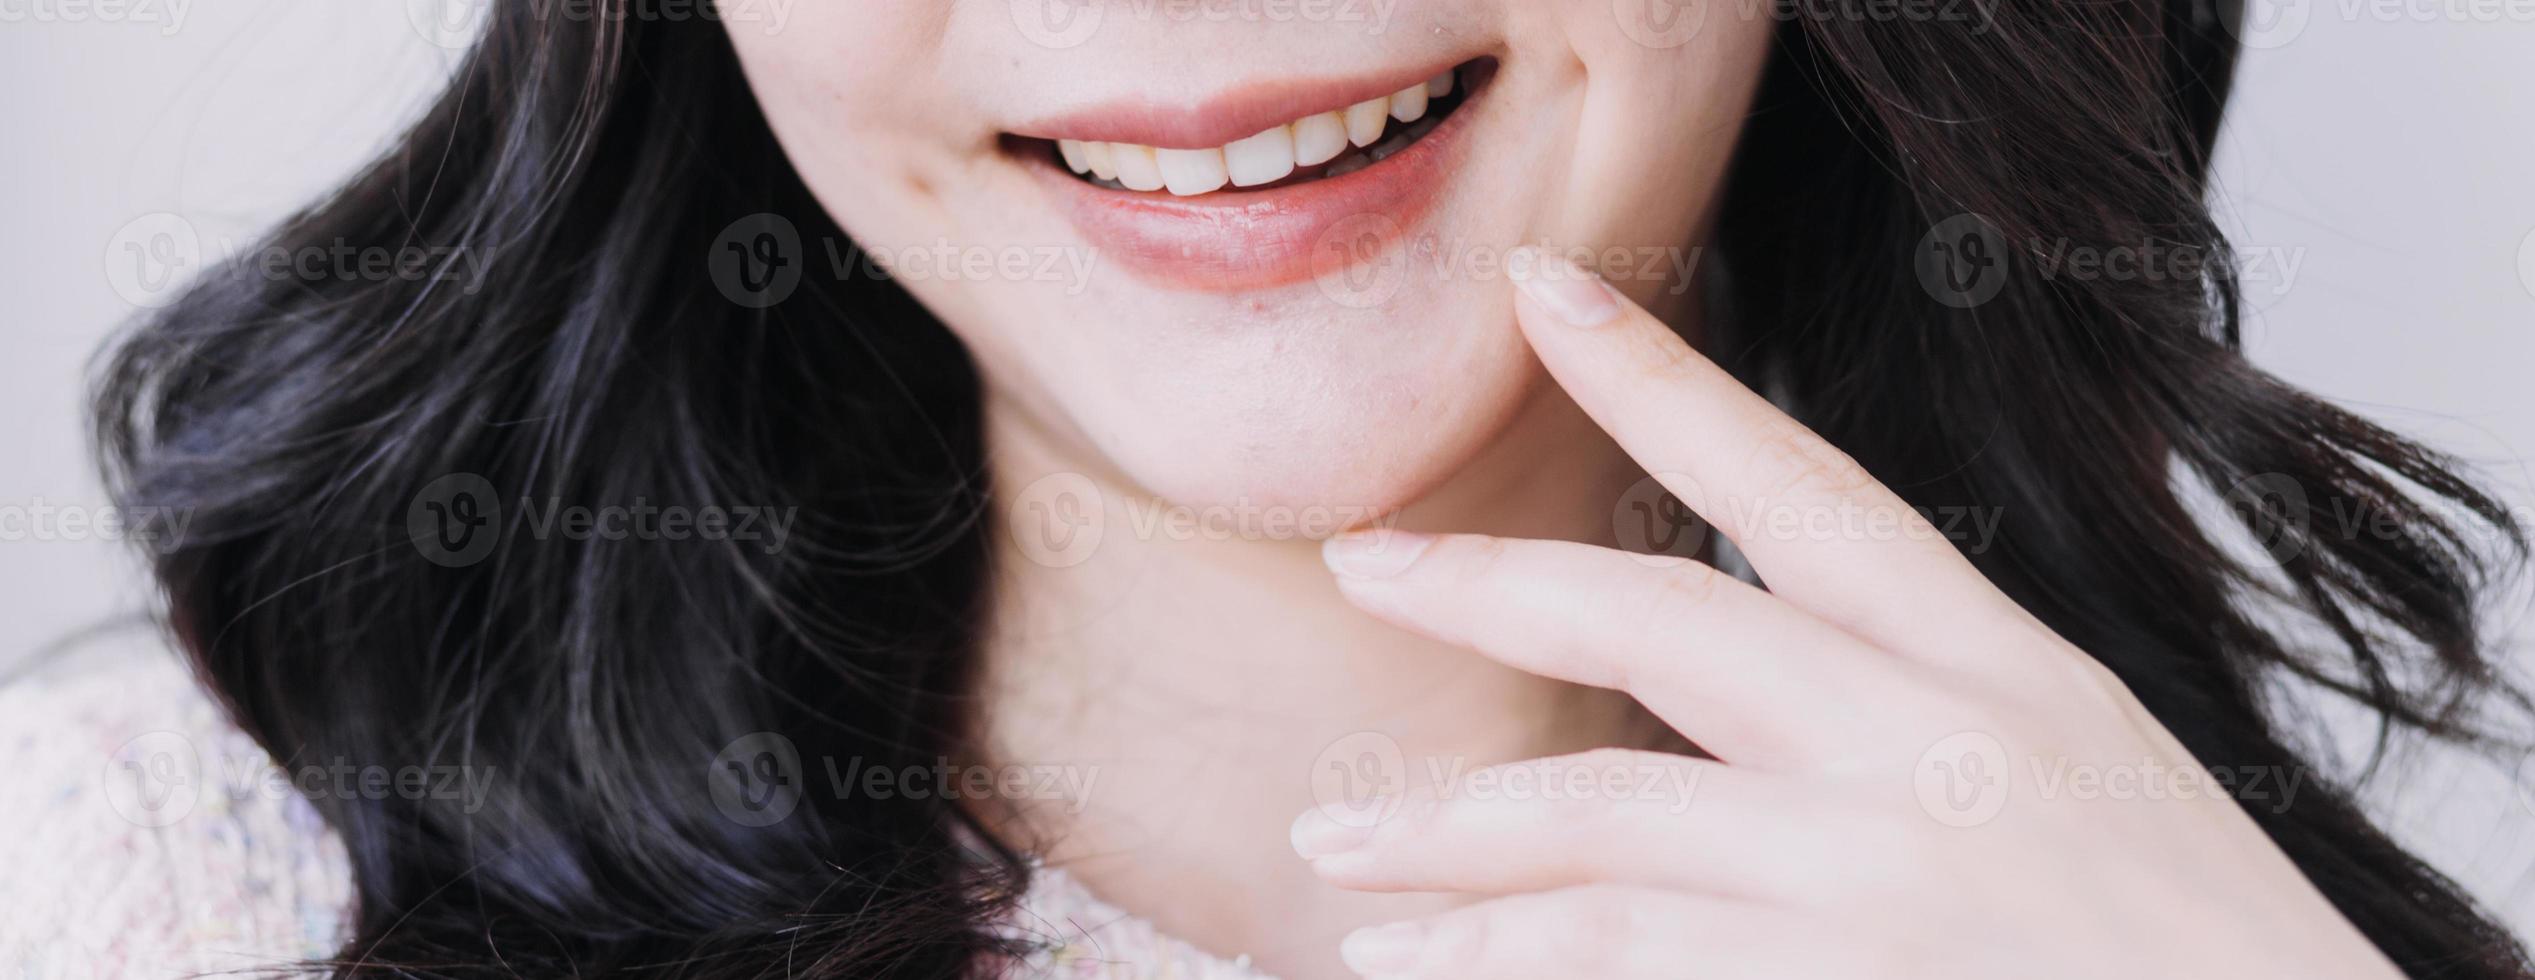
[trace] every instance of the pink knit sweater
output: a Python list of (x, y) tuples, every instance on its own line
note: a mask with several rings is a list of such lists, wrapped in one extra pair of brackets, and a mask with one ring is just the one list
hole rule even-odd
[[(61, 678), (24, 680), (0, 688), (0, 753), (9, 774), (0, 796), (0, 976), (33, 980), (180, 976), (265, 969), (334, 952), (351, 896), (342, 848), (307, 803), (278, 778), (258, 745), (232, 727), (176, 663), (162, 656)], [(1213, 957), (1101, 902), (1061, 871), (1041, 870), (1013, 917), (1011, 928), (1045, 943), (1021, 973), (1029, 977), (1263, 980), (1245, 961)]]

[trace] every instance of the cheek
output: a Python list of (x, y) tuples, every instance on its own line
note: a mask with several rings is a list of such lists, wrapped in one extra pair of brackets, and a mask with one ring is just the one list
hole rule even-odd
[(1542, 217), (1541, 233), (1548, 240), (1588, 246), (1572, 257), (1590, 265), (1637, 298), (1655, 304), (1690, 292), (1696, 283), (1679, 277), (1698, 266), (1699, 246), (1762, 73), (1775, 20), (1745, 14), (1751, 5), (1725, 0), (1675, 5), (1667, 0), (1580, 1), (1555, 5), (1555, 19), (1570, 42), (1575, 136), (1568, 159), (1569, 179), (1560, 210)]
[(888, 241), (944, 226), (941, 189), (955, 180), (962, 150), (981, 141), (977, 110), (938, 77), (949, 59), (930, 38), (939, 38), (948, 5), (826, 0), (797, 5), (781, 31), (757, 30), (735, 23), (727, 30), (761, 110), (801, 177), (837, 221), (862, 236)]

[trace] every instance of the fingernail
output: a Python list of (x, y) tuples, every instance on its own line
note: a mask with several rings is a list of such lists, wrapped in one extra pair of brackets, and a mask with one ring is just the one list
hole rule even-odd
[(1364, 975), (1400, 973), (1414, 968), (1421, 956), (1423, 941), (1423, 928), (1416, 922), (1400, 922), (1356, 930), (1343, 939), (1340, 948), (1341, 957), (1349, 969)]
[(1299, 816), (1291, 826), (1289, 833), (1293, 848), (1303, 858), (1314, 859), (1350, 851), (1361, 846), (1373, 836), (1373, 826), (1351, 826), (1332, 817), (1316, 806)]
[(1516, 276), (1516, 281), (1526, 294), (1560, 320), (1574, 326), (1594, 326), (1611, 320), (1620, 312), (1617, 299), (1608, 285), (1599, 277), (1558, 256), (1528, 246), (1520, 250), (1531, 254), (1529, 275)]
[(1380, 579), (1396, 575), (1413, 563), (1432, 541), (1429, 535), (1391, 530), (1367, 532), (1351, 532), (1328, 539), (1324, 544), (1324, 562), (1331, 571), (1341, 576), (1356, 579)]

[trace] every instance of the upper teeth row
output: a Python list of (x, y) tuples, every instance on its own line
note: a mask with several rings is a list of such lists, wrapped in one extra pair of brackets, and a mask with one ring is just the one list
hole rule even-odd
[(1057, 143), (1062, 158), (1073, 171), (1113, 180), (1134, 191), (1165, 190), (1179, 196), (1209, 193), (1229, 184), (1245, 187), (1267, 184), (1288, 177), (1297, 167), (1323, 164), (1337, 157), (1351, 143), (1360, 149), (1380, 140), (1390, 120), (1411, 123), (1426, 115), (1430, 100), (1450, 94), (1455, 80), (1449, 70), (1426, 82), (1340, 109), (1313, 115), (1216, 148), (1193, 150), (1158, 148), (1136, 144), (1060, 139)]

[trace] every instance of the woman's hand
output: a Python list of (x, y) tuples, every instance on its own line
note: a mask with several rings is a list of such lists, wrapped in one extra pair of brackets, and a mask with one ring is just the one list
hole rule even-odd
[(1364, 975), (1440, 977), (2382, 977), (2397, 973), (2245, 816), (2229, 789), (2287, 806), (2298, 774), (2205, 770), (2109, 673), (1994, 589), (1929, 522), (1850, 459), (1701, 357), (1662, 324), (1574, 266), (1540, 255), (1518, 301), (1521, 326), (1550, 372), (1647, 472), (1736, 544), (1773, 590), (1764, 592), (1700, 564), (1561, 542), (1371, 532), (1330, 541), (1327, 556), (1351, 601), (1385, 619), (1538, 674), (1626, 692), (1717, 759), (1615, 749), (1500, 767), (1417, 793), (1376, 822), (1313, 810), (1295, 823), (1295, 845), (1326, 881), (1360, 890), (1474, 893), (1491, 897), (1443, 915), (1360, 930), (1342, 944), (1347, 964)]

